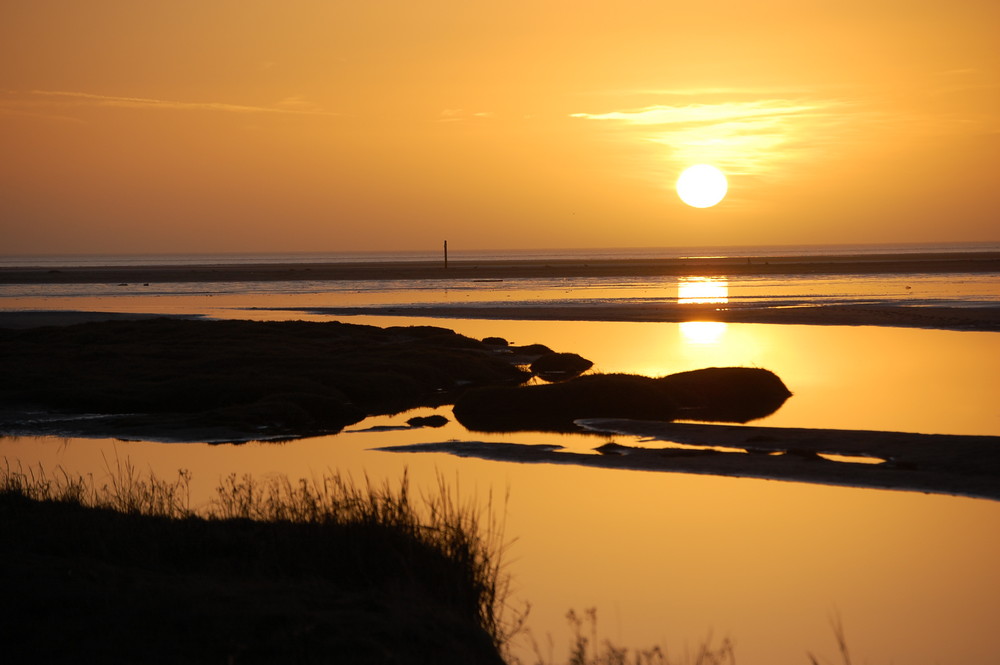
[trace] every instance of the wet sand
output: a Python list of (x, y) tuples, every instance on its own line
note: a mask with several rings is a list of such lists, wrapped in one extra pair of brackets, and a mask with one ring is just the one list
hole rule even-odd
[(729, 306), (665, 303), (614, 303), (567, 305), (553, 305), (543, 302), (535, 304), (521, 303), (514, 305), (495, 304), (485, 305), (401, 305), (365, 307), (311, 308), (296, 310), (310, 313), (338, 317), (365, 315), (471, 319), (510, 320), (665, 322), (714, 321), (733, 323), (762, 323), (808, 325), (891, 326), (966, 331), (1000, 331), (1000, 307), (925, 307), (881, 305), (808, 305), (792, 307)]
[(460, 456), (519, 463), (569, 464), (588, 467), (658, 472), (691, 473), (958, 495), (1000, 500), (1000, 436), (969, 436), (877, 431), (794, 428), (596, 418), (577, 421), (582, 428), (600, 433), (643, 437), (638, 445), (605, 444), (590, 454), (568, 451), (553, 446), (508, 442), (449, 441), (386, 447), (381, 450), (403, 453), (442, 452)]
[[(669, 303), (638, 304), (621, 302), (597, 305), (499, 304), (484, 306), (462, 305), (404, 305), (326, 308), (287, 308), (273, 311), (294, 311), (349, 321), (352, 316), (398, 316), (455, 319), (577, 321), (662, 322), (711, 321), (735, 323), (912, 327), (944, 330), (1000, 332), (1000, 307), (934, 307), (850, 305), (822, 305), (778, 308), (756, 307), (725, 308), (714, 305), (680, 305)], [(115, 320), (137, 320), (162, 317), (181, 318), (202, 318), (201, 314), (188, 315), (59, 310), (36, 310), (32, 311), (0, 311), (0, 328), (27, 328)]]
[(269, 281), (319, 280), (493, 279), (520, 278), (763, 275), (792, 274), (814, 275), (819, 274), (964, 273), (1000, 272), (1000, 252), (962, 252), (958, 253), (929, 253), (826, 256), (781, 256), (608, 260), (561, 259), (557, 260), (451, 260), (446, 268), (443, 261), (352, 262), (285, 264), (276, 263), (217, 265), (76, 267), (54, 269), (39, 267), (0, 268), (0, 284), (121, 283)]

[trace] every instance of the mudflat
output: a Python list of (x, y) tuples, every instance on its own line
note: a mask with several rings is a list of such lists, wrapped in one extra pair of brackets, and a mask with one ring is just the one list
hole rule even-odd
[[(811, 305), (774, 308), (753, 306), (721, 307), (717, 305), (661, 303), (634, 303), (626, 302), (578, 305), (539, 303), (472, 305), (433, 304), (339, 307), (284, 308), (279, 311), (293, 311), (336, 318), (367, 315), (500, 320), (667, 322), (706, 321), (803, 325), (831, 325), (909, 327), (965, 331), (1000, 331), (1000, 307), (922, 307), (883, 305)], [(18, 329), (69, 325), (88, 322), (138, 320), (157, 318), (201, 318), (198, 314), (185, 315), (66, 310), (35, 310), (31, 311), (0, 311), (0, 328)]]
[(444, 318), (577, 321), (679, 322), (694, 321), (715, 321), (731, 323), (758, 323), (812, 325), (864, 325), (910, 327), (950, 330), (985, 331), (1000, 331), (1000, 307), (919, 307), (898, 305), (806, 305), (790, 307), (741, 306), (735, 307), (701, 304), (651, 303), (551, 304), (541, 302), (533, 303), (470, 305), (425, 304), (358, 307), (334, 307), (304, 308), (298, 311), (335, 317), (366, 315)]
[(955, 272), (975, 273), (1000, 272), (1000, 252), (969, 252), (929, 253), (814, 256), (702, 257), (645, 259), (571, 259), (451, 260), (446, 267), (443, 261), (375, 261), (306, 263), (215, 264), (174, 266), (166, 265), (146, 265), (48, 268), (48, 267), (0, 267), (0, 284), (117, 283), (268, 281), (319, 280), (491, 279), (524, 278), (725, 275), (944, 273)]
[(593, 418), (577, 420), (578, 424), (589, 431), (642, 437), (640, 445), (603, 444), (589, 454), (558, 449), (554, 446), (512, 442), (447, 441), (386, 447), (381, 450), (407, 453), (444, 452), (459, 456), (522, 463), (572, 464), (585, 467), (760, 478), (822, 484), (949, 494), (1000, 500), (1000, 436), (968, 436), (876, 431), (794, 428)]

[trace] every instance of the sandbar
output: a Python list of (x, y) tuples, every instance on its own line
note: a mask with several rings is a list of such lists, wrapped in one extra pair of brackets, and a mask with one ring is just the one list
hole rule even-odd
[[(635, 303), (622, 301), (597, 304), (497, 303), (478, 305), (418, 304), (401, 304), (381, 306), (252, 309), (254, 316), (247, 318), (259, 318), (262, 311), (296, 312), (346, 320), (358, 316), (390, 316), (453, 319), (564, 321), (655, 322), (717, 321), (731, 323), (763, 323), (774, 324), (908, 327), (943, 330), (1000, 332), (1000, 307), (921, 307), (898, 305), (807, 305), (792, 307), (769, 307), (757, 306), (721, 307), (714, 305), (663, 303)], [(70, 325), (86, 322), (159, 318), (203, 318), (202, 314), (164, 314), (69, 310), (0, 310), (0, 328), (26, 328)]]
[(500, 303), (458, 305), (440, 304), (395, 305), (387, 306), (301, 308), (297, 311), (336, 317), (345, 317), (365, 315), (466, 319), (575, 321), (659, 322), (716, 321), (730, 323), (913, 327), (920, 328), (965, 331), (1000, 331), (1000, 307), (961, 307), (886, 305), (806, 305), (787, 307), (771, 307), (751, 305), (729, 306), (661, 302), (653, 303), (621, 302), (554, 304), (545, 302), (508, 304)]
[(594, 418), (577, 421), (585, 429), (601, 433), (643, 437), (640, 445), (606, 444), (591, 454), (561, 450), (555, 446), (508, 442), (454, 441), (402, 445), (380, 448), (392, 452), (436, 452), (508, 462), (563, 464), (623, 470), (704, 474), (946, 494), (1000, 500), (1000, 437), (929, 434), (900, 432), (772, 427)]
[(571, 259), (451, 260), (446, 267), (443, 261), (368, 261), (346, 262), (175, 265), (91, 266), (83, 267), (0, 267), (0, 284), (120, 283), (270, 281), (398, 280), (417, 279), (495, 279), (518, 278), (683, 276), (716, 276), (801, 274), (805, 275), (836, 274), (1000, 273), (1000, 252), (938, 252), (895, 254), (671, 258), (645, 259)]

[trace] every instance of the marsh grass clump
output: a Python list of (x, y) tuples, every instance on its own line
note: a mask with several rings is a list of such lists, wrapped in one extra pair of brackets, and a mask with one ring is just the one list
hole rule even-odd
[[(608, 639), (601, 637), (598, 630), (597, 608), (589, 608), (580, 613), (571, 608), (565, 616), (571, 632), (566, 665), (735, 665), (735, 643), (726, 637), (717, 644), (710, 634), (693, 653), (689, 652), (678, 658), (671, 657), (665, 648), (658, 645), (643, 649), (618, 646)], [(532, 639), (534, 658), (530, 665), (556, 665), (552, 655), (553, 645), (550, 638), (548, 645), (549, 653), (545, 654), (536, 640)]]
[(502, 569), (502, 530), (492, 512), (492, 498), (484, 509), (460, 501), (440, 478), (438, 492), (414, 498), (405, 475), (398, 485), (355, 482), (336, 473), (315, 480), (257, 479), (232, 475), (222, 479), (214, 499), (197, 509), (190, 504), (190, 474), (182, 470), (174, 480), (160, 480), (125, 463), (114, 467), (109, 480), (0, 465), (0, 520), (6, 533), (0, 544), (0, 580), (6, 602), (20, 609), (0, 626), (0, 638), (9, 650), (33, 654), (32, 662), (101, 662), (194, 663), (211, 662), (502, 663), (501, 652), (515, 626), (505, 615), (507, 579)]
[[(843, 665), (852, 665), (852, 661), (846, 637), (846, 633), (840, 613), (834, 612), (830, 617), (831, 628), (837, 645), (839, 654)], [(820, 662), (812, 652), (806, 652), (811, 665), (820, 665)]]
[(71, 475), (58, 466), (54, 475), (48, 474), (42, 466), (13, 469), (6, 459), (0, 470), (0, 495), (6, 498), (17, 497), (38, 502), (50, 502), (117, 511), (124, 514), (174, 518), (181, 519), (194, 516), (196, 512), (191, 508), (190, 495), (191, 473), (181, 468), (173, 480), (161, 479), (152, 474), (143, 475), (127, 460), (116, 459), (113, 468), (105, 457), (105, 465), (110, 471), (103, 483), (98, 484), (93, 475)]
[(734, 422), (745, 422), (767, 416), (776, 411), (792, 394), (777, 375), (766, 369), (751, 367), (711, 367), (667, 375), (657, 380), (671, 394), (685, 418), (696, 420)]
[(541, 356), (531, 363), (529, 367), (532, 373), (547, 381), (559, 381), (578, 376), (593, 367), (593, 362), (575, 353), (559, 353), (553, 352)]

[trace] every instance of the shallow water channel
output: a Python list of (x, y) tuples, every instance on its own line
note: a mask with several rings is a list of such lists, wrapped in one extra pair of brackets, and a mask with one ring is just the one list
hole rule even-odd
[[(437, 453), (403, 453), (372, 450), (381, 446), (455, 439), (545, 443), (588, 452), (612, 437), (523, 433), (498, 436), (469, 433), (453, 422), (440, 429), (383, 429), (404, 424), (409, 414), (367, 420), (341, 434), (289, 442), (234, 445), (180, 444), (49, 438), (0, 438), (0, 454), (9, 464), (103, 475), (122, 461), (169, 479), (181, 468), (192, 471), (192, 503), (204, 502), (221, 478), (231, 473), (314, 478), (330, 471), (394, 483), (407, 471), (413, 490), (433, 494), (441, 478), (467, 499), (486, 504), (490, 496), (504, 529), (514, 608), (531, 603), (528, 624), (543, 653), (563, 660), (571, 637), (564, 618), (567, 609), (597, 608), (599, 638), (636, 649), (663, 644), (675, 658), (695, 649), (709, 635), (733, 638), (740, 664), (808, 663), (807, 651), (823, 662), (840, 662), (829, 618), (840, 616), (855, 662), (977, 665), (998, 662), (995, 628), (1000, 614), (1000, 502), (948, 496), (747, 479), (489, 461)], [(794, 394), (777, 413), (754, 424), (958, 434), (1000, 434), (1000, 334), (864, 327), (646, 323), (486, 321), (357, 316), (346, 321), (379, 325), (440, 325), (474, 337), (501, 336), (517, 344), (538, 342), (592, 359), (596, 370), (659, 375), (707, 366), (746, 365), (772, 369)], [(530, 654), (528, 640), (521, 639), (521, 654)]]

